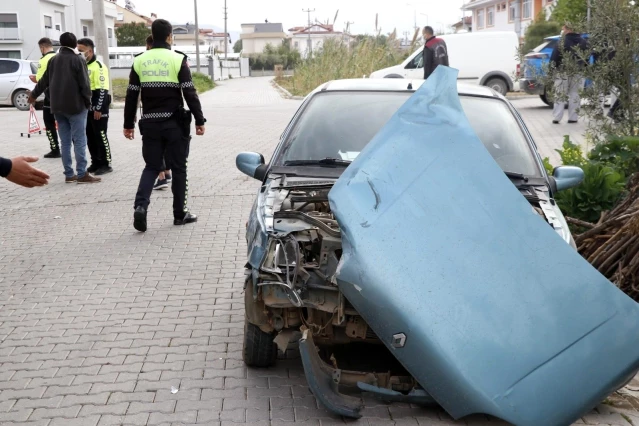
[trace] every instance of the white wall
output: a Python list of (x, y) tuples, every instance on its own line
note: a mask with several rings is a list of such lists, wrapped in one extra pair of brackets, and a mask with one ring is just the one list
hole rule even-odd
[[(296, 34), (291, 37), (291, 47), (299, 52), (303, 56), (307, 55), (308, 45), (308, 35)], [(342, 34), (311, 34), (311, 39), (312, 47), (314, 51), (321, 49), (325, 40), (332, 39), (340, 39), (343, 37)]]

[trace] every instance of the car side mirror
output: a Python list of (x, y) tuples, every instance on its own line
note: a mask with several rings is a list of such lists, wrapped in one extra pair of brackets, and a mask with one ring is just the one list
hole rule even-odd
[(561, 191), (573, 188), (579, 185), (583, 181), (585, 176), (584, 172), (581, 168), (573, 166), (561, 166), (554, 169), (553, 173), (553, 177), (555, 181), (556, 185), (557, 191)]
[(253, 152), (242, 152), (236, 156), (236, 166), (239, 171), (252, 178), (263, 181), (266, 174), (266, 169), (267, 169), (263, 155)]

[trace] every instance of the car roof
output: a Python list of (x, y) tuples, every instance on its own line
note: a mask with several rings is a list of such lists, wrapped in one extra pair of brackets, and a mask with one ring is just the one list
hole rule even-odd
[[(552, 40), (557, 40), (561, 38), (561, 35), (558, 35), (554, 36), (547, 37), (543, 40), (549, 41)], [(589, 38), (589, 35), (587, 34), (582, 34), (580, 35), (584, 38)]]
[[(426, 80), (410, 79), (380, 78), (360, 78), (358, 79), (343, 79), (330, 81), (319, 86), (311, 94), (319, 92), (346, 91), (407, 91), (411, 92), (417, 90)], [(480, 96), (501, 98), (501, 96), (488, 87), (463, 83), (457, 83), (458, 94), (469, 96)]]

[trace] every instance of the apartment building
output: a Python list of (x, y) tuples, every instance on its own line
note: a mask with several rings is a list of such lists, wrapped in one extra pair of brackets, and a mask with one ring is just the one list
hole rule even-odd
[[(0, 58), (9, 58), (33, 60), (39, 59), (41, 55), (37, 45), (38, 40), (43, 37), (49, 37), (56, 45), (62, 32), (73, 32), (78, 38), (87, 37), (94, 37), (92, 4), (90, 0), (20, 0), (10, 2), (0, 2)], [(104, 4), (108, 39), (110, 46), (117, 46), (114, 30), (117, 13), (117, 9), (114, 1), (104, 0)]]
[(471, 0), (463, 6), (463, 10), (472, 13), (472, 31), (515, 31), (523, 41), (526, 29), (534, 20), (542, 10), (550, 11), (556, 2), (556, 0)]

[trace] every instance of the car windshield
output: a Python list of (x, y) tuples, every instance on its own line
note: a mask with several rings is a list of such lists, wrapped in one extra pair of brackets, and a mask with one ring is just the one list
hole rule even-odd
[[(318, 166), (327, 166), (327, 159), (332, 159), (352, 161), (410, 96), (412, 92), (328, 92), (315, 95), (301, 115), (274, 161), (275, 166), (299, 165), (303, 162), (310, 166), (315, 160)], [(480, 97), (460, 96), (461, 104), (474, 130), (494, 159), (505, 172), (517, 173), (530, 177), (541, 177), (541, 173), (532, 151), (518, 122), (506, 103), (500, 100)], [(428, 135), (424, 135), (424, 139), (428, 141)]]

